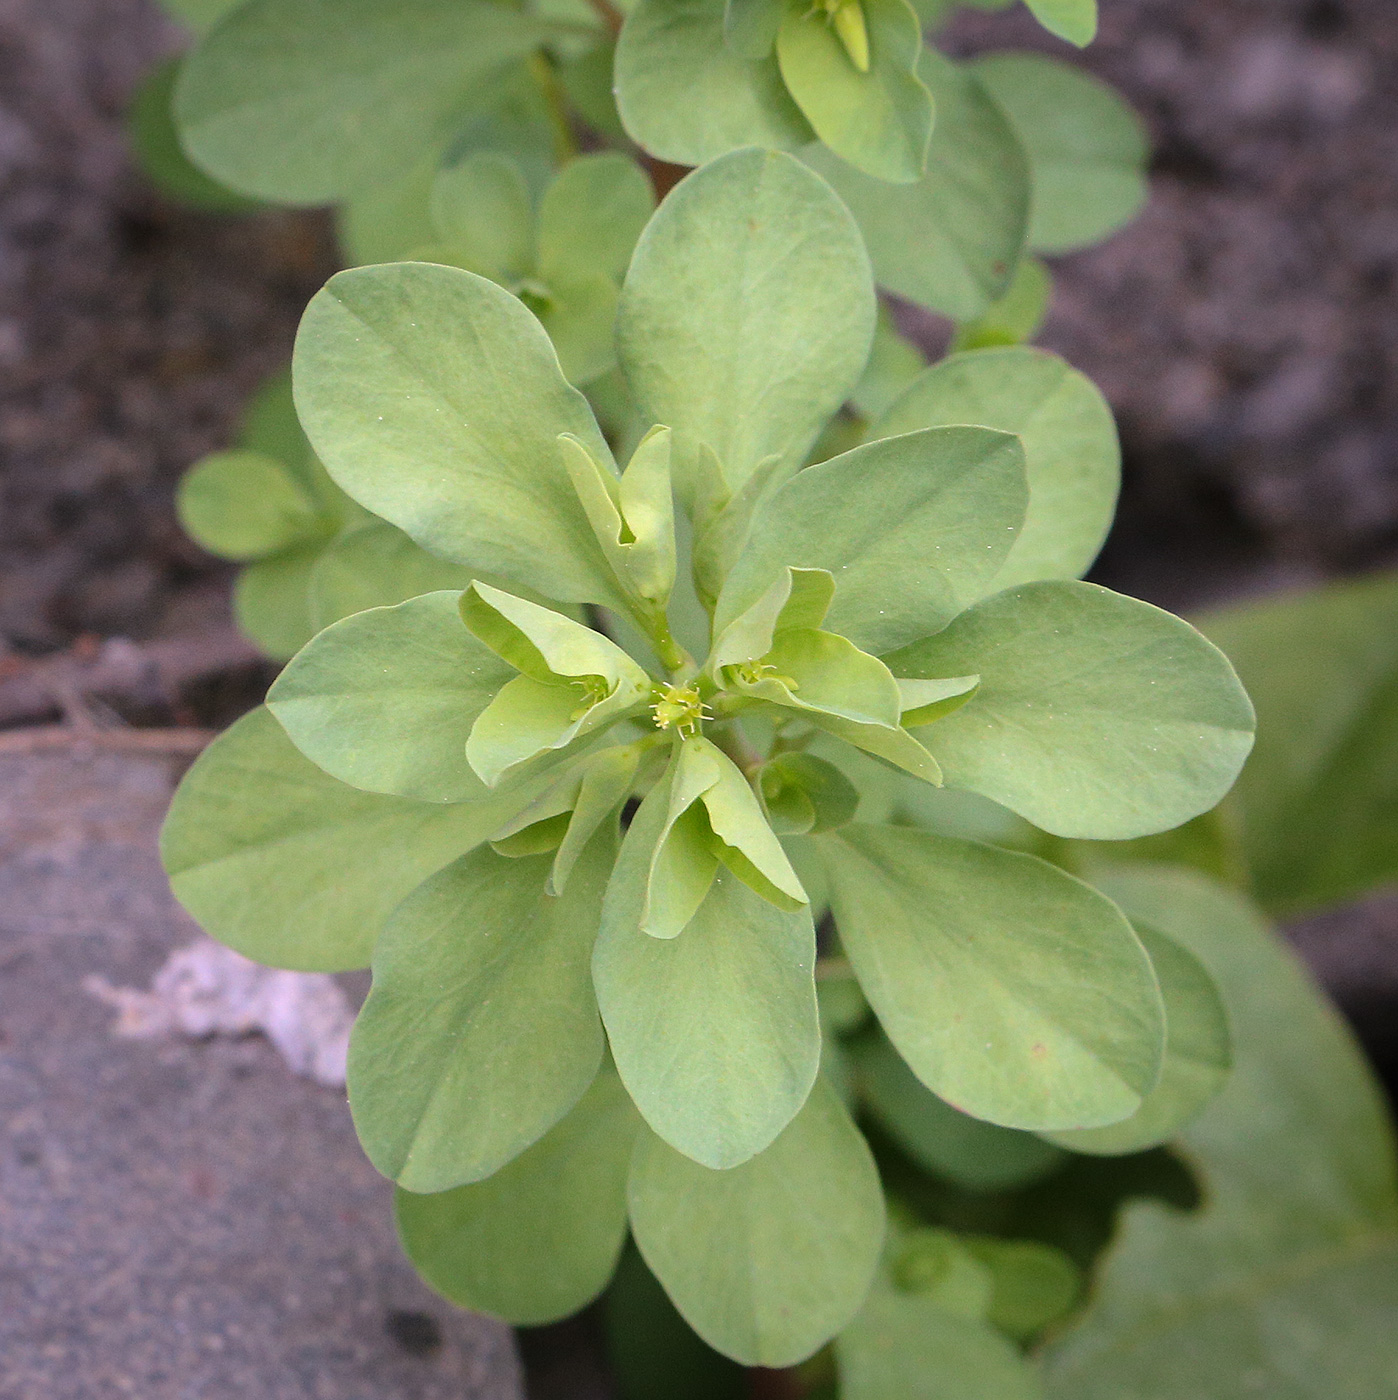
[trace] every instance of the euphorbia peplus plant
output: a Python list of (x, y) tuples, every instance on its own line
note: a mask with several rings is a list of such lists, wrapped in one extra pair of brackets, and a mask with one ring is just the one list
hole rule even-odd
[[(340, 490), (475, 581), (338, 620), (298, 653), (259, 710), (221, 737), (189, 773), (172, 809), (163, 849), (177, 895), (213, 934), (281, 967), (375, 969), (350, 1048), (350, 1099), (365, 1151), (396, 1182), (403, 1242), (425, 1276), (453, 1299), (523, 1322), (563, 1316), (597, 1295), (612, 1274), (628, 1230), (685, 1319), (714, 1347), (749, 1364), (791, 1365), (840, 1333), (841, 1365), (857, 1371), (912, 1259), (941, 1244), (887, 1228), (879, 1171), (841, 1096), (840, 1051), (822, 1047), (816, 916), (834, 915), (821, 976), (871, 1005), (901, 1072), (975, 1120), (1102, 1152), (1162, 1142), (1216, 1090), (1228, 1057), (1216, 991), (1194, 957), (1078, 879), (1031, 855), (877, 819), (897, 793), (980, 793), (1060, 838), (1122, 840), (1174, 827), (1218, 803), (1251, 747), (1252, 708), (1223, 655), (1180, 619), (1072, 578), (1091, 560), (1116, 488), (1103, 459), (1101, 401), (1060, 363), (1031, 351), (976, 351), (932, 370), (887, 411), (888, 434), (804, 470), (810, 447), (862, 375), (875, 326), (875, 286), (857, 226), (827, 183), (790, 155), (746, 149), (711, 162), (673, 190), (642, 235), (621, 291), (616, 346), (627, 388), (651, 424), (620, 471), (584, 397), (567, 382), (538, 319), (499, 285), (459, 268), (407, 263), (340, 273), (311, 304), (297, 344), (296, 401), (310, 441)], [(1014, 1380), (1019, 1354), (974, 1329), (971, 1342)], [(979, 424), (1020, 416), (1022, 434), (959, 422), (974, 399)], [(1018, 405), (989, 390), (1022, 386)]]

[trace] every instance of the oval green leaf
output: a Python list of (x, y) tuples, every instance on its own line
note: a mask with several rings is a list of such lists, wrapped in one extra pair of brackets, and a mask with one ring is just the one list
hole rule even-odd
[(298, 335), (295, 362), (297, 406), (307, 432), (332, 476), (371, 511), (399, 526), (432, 554), (506, 578), (563, 601), (625, 606), (559, 455), (557, 437), (571, 431), (606, 465), (613, 461), (585, 399), (563, 379), (553, 347), (536, 319), (518, 300), (488, 280), (458, 269), (424, 264), (394, 264), (339, 273), (311, 302)]
[(1025, 347), (977, 350), (951, 356), (925, 371), (892, 405), (870, 431), (873, 437), (882, 438), (943, 425), (973, 423), (1018, 435), (1024, 450), (1029, 495), (1027, 515), (1009, 554), (983, 591), (987, 594), (1040, 578), (1080, 578), (1096, 557), (1115, 513), (1120, 477), (1120, 450), (1111, 410), (1093, 383), (1054, 354)]
[(201, 755), (178, 788), (161, 835), (161, 854), (177, 899), (210, 934), (250, 958), (273, 966), (312, 971), (337, 971), (369, 966), (373, 944), (392, 909), (428, 876), (485, 839), (511, 815), (513, 798), (446, 806), (361, 792), (330, 777), (299, 753), (273, 715), (260, 708), (236, 722)]
[(610, 1279), (626, 1237), (625, 1180), (639, 1122), (616, 1076), (604, 1070), (571, 1112), (536, 1144), (488, 1179), (443, 1193), (419, 1195), (400, 1189), (394, 1198), (399, 1237), (413, 1265), (434, 1289), (459, 1306), (497, 1316), (517, 1325), (541, 1325), (573, 1314), (595, 1299)]
[(871, 345), (877, 304), (860, 233), (830, 187), (792, 158), (772, 151), (736, 151), (689, 176), (670, 193), (638, 243), (623, 290), (617, 331), (620, 361), (644, 416), (671, 427), (688, 452), (702, 441), (717, 454), (731, 491), (738, 490), (763, 460), (775, 455), (795, 465), (858, 380)]
[(269, 691), (267, 705), (302, 752), (335, 779), (368, 791), (443, 803), (486, 797), (487, 789), (466, 761), (466, 743), (476, 718), (516, 672), (468, 631), (460, 617), (458, 592), (444, 591), (347, 617), (318, 634), (288, 665)]
[(547, 894), (551, 855), (509, 858), (485, 845), (459, 858), (417, 889), (395, 912), (374, 949), (374, 984), (351, 1035), (348, 1072), (350, 1102), (362, 1146), (378, 1170), (412, 1192), (439, 1192), (492, 1175), (537, 1140), (573, 1107), (597, 1074), (605, 1046), (590, 977), (590, 957), (616, 837), (607, 830), (596, 836), (575, 869), (563, 896)]
[(1072, 1130), (1049, 1135), (1051, 1141), (1074, 1151), (1094, 1155), (1120, 1155), (1143, 1150), (1167, 1141), (1193, 1120), (1222, 1089), (1233, 1062), (1227, 1012), (1219, 991), (1203, 964), (1180, 944), (1138, 921), (1135, 928), (1150, 957), (1161, 987), (1167, 1019), (1167, 1045), (1160, 1081), (1132, 1117), (1108, 1127)]
[(919, 735), (941, 764), (947, 784), (991, 797), (1054, 835), (1118, 841), (1170, 829), (1213, 807), (1228, 792), (1252, 746), (1253, 708), (1224, 655), (1185, 622), (1156, 608), (1087, 583), (1047, 581), (1002, 592), (970, 609), (940, 633), (885, 658), (896, 676), (981, 675), (980, 689), (969, 702)]
[(877, 1266), (885, 1228), (883, 1196), (873, 1158), (833, 1089), (821, 1079), (800, 1113), (764, 1153), (731, 1170), (715, 1171), (690, 1160), (649, 1132), (638, 1140), (627, 1187), (633, 1234), (644, 1258), (690, 1326), (715, 1349), (748, 1365), (788, 1367), (810, 1355), (851, 1319), (865, 1297)]
[(764, 1150), (794, 1117), (810, 1091), (820, 1059), (820, 1035), (814, 980), (815, 936), (809, 910), (782, 911), (756, 894), (727, 869), (719, 869), (693, 917), (676, 938), (653, 938), (626, 916), (640, 901), (627, 887), (640, 877), (623, 853), (612, 882), (592, 964), (596, 994), (618, 1069), (642, 1115), (661, 1138), (689, 1157), (714, 1169), (733, 1168)]
[(1032, 1130), (1104, 1125), (1130, 1117), (1159, 1078), (1166, 1031), (1161, 996), (1148, 956), (1120, 910), (1090, 887), (1035, 857), (910, 829), (853, 824), (821, 839), (837, 927), (862, 987), (894, 1046), (928, 1088), (961, 1111), (1003, 1126)]

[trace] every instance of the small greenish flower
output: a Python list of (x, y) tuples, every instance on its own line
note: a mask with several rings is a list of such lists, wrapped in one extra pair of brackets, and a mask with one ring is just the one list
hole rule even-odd
[[(1121, 840), (1174, 827), (1219, 802), (1252, 744), (1252, 709), (1225, 658), (1184, 621), (1082, 581), (1115, 495), (1115, 436), (1098, 400), (1060, 360), (1020, 348), (966, 352), (923, 372), (887, 405), (865, 444), (812, 465), (811, 449), (862, 376), (875, 330), (874, 285), (852, 217), (822, 178), (789, 155), (740, 150), (677, 185), (638, 240), (619, 298), (615, 347), (628, 391), (652, 424), (623, 470), (533, 312), (495, 282), (453, 266), (406, 263), (340, 273), (311, 303), (297, 343), (297, 405), (317, 453), (340, 490), (473, 581), (339, 619), (299, 651), (257, 711), (213, 745), (185, 778), (163, 841), (175, 891), (197, 918), (235, 947), (288, 967), (373, 966), (374, 982), (351, 1039), (348, 1094), (367, 1155), (399, 1185), (403, 1238), (423, 1273), (458, 1300), (527, 1322), (570, 1313), (604, 1288), (629, 1229), (678, 1308), (708, 1342), (750, 1365), (794, 1365), (882, 1298), (885, 1207), (874, 1160), (840, 1093), (817, 998), (815, 915), (830, 911), (845, 970), (906, 1093), (927, 1095), (982, 1133), (1143, 1146), (1162, 1140), (1214, 1093), (1227, 1064), (1226, 1022), (1204, 969), (1089, 886), (1030, 854), (965, 835), (964, 813), (1060, 839)], [(1188, 1031), (1204, 1073), (1167, 1057), (1166, 1019)], [(1036, 1170), (1059, 1150), (1036, 1139), (1018, 1159)]]

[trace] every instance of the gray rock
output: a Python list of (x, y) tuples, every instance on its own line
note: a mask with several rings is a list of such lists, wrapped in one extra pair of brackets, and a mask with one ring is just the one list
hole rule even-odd
[(94, 975), (117, 985), (146, 986), (173, 949), (189, 943), (195, 930), (169, 897), (153, 844), (174, 776), (171, 760), (77, 754), (0, 760), (0, 1400), (312, 1400), (518, 1400), (519, 1366), (508, 1328), (453, 1309), (421, 1286), (398, 1250), (390, 1219), (390, 1190), (357, 1148), (343, 1093), (295, 1077), (265, 1039), (136, 1041), (113, 1037), (113, 1011), (82, 989)]

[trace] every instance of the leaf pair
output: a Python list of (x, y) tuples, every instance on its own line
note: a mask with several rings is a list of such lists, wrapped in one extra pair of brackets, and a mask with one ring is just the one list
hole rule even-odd
[(455, 265), (489, 278), (520, 296), (542, 321), (556, 348), (566, 378), (583, 386), (616, 365), (613, 332), (619, 290), (635, 241), (655, 208), (650, 179), (629, 157), (611, 153), (580, 157), (566, 164), (542, 195), (536, 215), (524, 174), (516, 162), (502, 155), (478, 154), (440, 170), (432, 184), (429, 210), (437, 242), (415, 252), (418, 259)]
[(406, 1249), (431, 1284), (456, 1302), (522, 1322), (548, 1321), (575, 1311), (597, 1296), (615, 1266), (629, 1222), (643, 1256), (690, 1325), (716, 1348), (750, 1365), (785, 1366), (805, 1358), (848, 1322), (863, 1300), (878, 1260), (884, 1234), (884, 1209), (876, 1168), (864, 1142), (830, 1087), (819, 1082), (801, 1112), (766, 1151), (730, 1171), (709, 1170), (674, 1151), (637, 1123), (615, 1078), (604, 1071), (568, 1119), (494, 1178), (441, 1195), (396, 1197), (400, 1230)]

